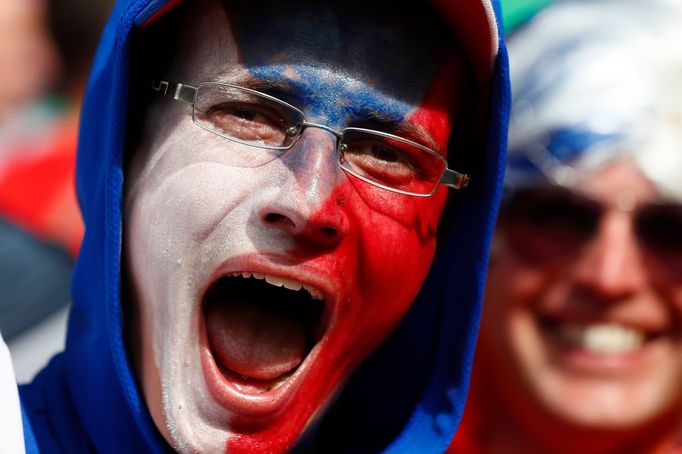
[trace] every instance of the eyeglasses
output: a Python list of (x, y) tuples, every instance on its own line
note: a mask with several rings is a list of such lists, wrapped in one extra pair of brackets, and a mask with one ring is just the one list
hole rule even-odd
[[(514, 247), (532, 260), (540, 261), (573, 254), (596, 235), (600, 220), (607, 208), (597, 201), (565, 189), (544, 187), (519, 190), (504, 204), (501, 214), (501, 223)], [(641, 248), (651, 257), (664, 266), (666, 272), (678, 279), (682, 279), (682, 205), (675, 203), (650, 203), (635, 207), (632, 211), (635, 235)]]
[(230, 151), (229, 162), (237, 166), (253, 167), (265, 164), (275, 159), (295, 144), (306, 127), (315, 127), (331, 132), (337, 139), (337, 153), (339, 166), (349, 174), (375, 186), (397, 193), (414, 196), (431, 196), (440, 183), (458, 190), (469, 185), (469, 176), (447, 168), (447, 160), (437, 152), (419, 143), (388, 133), (362, 128), (350, 127), (337, 131), (327, 126), (306, 121), (304, 113), (297, 108), (272, 96), (251, 89), (223, 83), (203, 82), (195, 86), (156, 80), (152, 85), (152, 89), (162, 94), (192, 105), (193, 109), (192, 116), (194, 123), (207, 131), (246, 147), (237, 147)]

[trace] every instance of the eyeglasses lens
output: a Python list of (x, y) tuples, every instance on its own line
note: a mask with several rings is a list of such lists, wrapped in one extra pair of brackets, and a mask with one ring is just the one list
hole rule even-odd
[[(595, 235), (603, 210), (599, 203), (566, 190), (547, 188), (538, 188), (517, 191), (503, 208), (501, 222), (514, 248), (528, 259), (538, 262), (577, 253), (583, 245)], [(649, 204), (637, 209), (634, 214), (635, 232), (641, 246), (648, 256), (658, 263), (663, 265), (667, 273), (678, 278), (682, 278), (682, 204)]]
[(662, 265), (663, 271), (678, 279), (682, 279), (682, 205), (672, 204), (652, 204), (642, 208), (638, 212), (635, 226), (638, 238), (643, 246), (656, 261)]
[(297, 132), (292, 133), (303, 120), (300, 112), (276, 100), (244, 88), (221, 84), (201, 83), (198, 88), (195, 101), (193, 119), (198, 126), (223, 137), (252, 147), (236, 150), (233, 164), (246, 166), (263, 164), (275, 158), (295, 140)]
[[(193, 118), (195, 123), (204, 129), (245, 146), (232, 148), (227, 162), (236, 166), (253, 167), (272, 161), (292, 145), (299, 135), (305, 119), (302, 112), (290, 105), (264, 94), (245, 88), (225, 84), (203, 83), (198, 86), (194, 106)], [(436, 188), (447, 165), (443, 158), (404, 139), (359, 128), (346, 128), (339, 141), (339, 160), (341, 167), (350, 173), (366, 181), (410, 194), (428, 195)]]
[(344, 131), (340, 145), (340, 162), (342, 167), (351, 173), (361, 178), (378, 184), (405, 192), (416, 194), (430, 194), (437, 185), (444, 171), (446, 165), (443, 159), (411, 143), (396, 137), (390, 137), (358, 129), (349, 128)]
[(591, 237), (596, 229), (601, 211), (599, 206), (587, 200), (572, 197), (568, 191), (546, 189), (531, 189), (518, 191), (505, 207), (501, 219), (514, 247), (529, 259), (540, 262), (575, 252), (581, 245)]

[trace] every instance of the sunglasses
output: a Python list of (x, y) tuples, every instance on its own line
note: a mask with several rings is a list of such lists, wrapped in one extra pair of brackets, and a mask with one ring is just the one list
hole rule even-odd
[[(602, 203), (588, 197), (566, 189), (550, 187), (524, 189), (517, 191), (503, 204), (500, 222), (515, 249), (531, 260), (541, 262), (556, 258), (569, 256), (580, 251), (583, 246), (595, 237), (602, 217), (607, 209)], [(631, 210), (634, 226), (634, 230), (639, 246), (644, 253), (663, 266), (666, 272), (678, 279), (682, 279), (682, 204), (662, 202), (638, 205)]]

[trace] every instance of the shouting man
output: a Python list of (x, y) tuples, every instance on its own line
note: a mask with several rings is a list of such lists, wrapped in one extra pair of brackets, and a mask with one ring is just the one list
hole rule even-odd
[(74, 303), (65, 350), (21, 393), (28, 420), (27, 440), (45, 451), (96, 452), (280, 452), (288, 450), (408, 450), (416, 444), (442, 452), (459, 420), (466, 391), (491, 227), (497, 206), (506, 116), (505, 61), (491, 3), (473, 0), (402, 5), (350, 1), (259, 2), (204, 0), (177, 2), (134, 0), (117, 5), (96, 60), (84, 107), (77, 182), (87, 230), (74, 280)]

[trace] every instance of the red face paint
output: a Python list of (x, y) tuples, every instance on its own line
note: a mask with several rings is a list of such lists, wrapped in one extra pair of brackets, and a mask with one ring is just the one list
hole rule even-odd
[[(298, 238), (299, 246), (290, 253), (294, 256), (303, 253), (312, 257), (314, 249), (320, 254), (306, 261), (308, 266), (327, 273), (326, 278), (338, 284), (334, 301), (329, 303), (329, 327), (319, 344), (319, 354), (300, 385), (300, 389), (288, 403), (286, 412), (251, 436), (243, 435), (229, 439), (227, 452), (246, 452), (280, 444), (287, 439), (286, 447), (295, 441), (309, 420), (311, 408), (322, 409), (339, 384), (345, 380), (354, 368), (381, 343), (400, 320), (416, 295), (429, 268), (435, 247), (435, 229), (445, 197), (430, 199), (411, 198), (405, 209), (400, 210), (406, 223), (401, 223), (372, 207), (362, 197), (371, 198), (375, 189), (370, 187), (358, 192), (346, 181), (329, 197), (324, 205), (310, 220), (321, 225), (329, 225), (325, 220), (335, 216), (334, 212), (343, 209), (352, 227), (334, 249), (325, 251), (315, 239), (305, 235)], [(405, 205), (404, 200), (394, 201), (393, 205)], [(403, 264), (411, 262), (414, 266), (407, 267)], [(343, 206), (339, 208), (339, 200), (344, 200)], [(239, 417), (232, 422), (238, 424)]]
[[(322, 409), (339, 384), (344, 382), (357, 365), (385, 339), (400, 321), (416, 296), (429, 269), (435, 250), (436, 229), (447, 197), (447, 189), (441, 188), (430, 198), (410, 197), (381, 190), (351, 177), (343, 177), (316, 212), (311, 214), (305, 227), (295, 234), (295, 247), (288, 251), (288, 256), (301, 258), (326, 274), (326, 278), (338, 284), (336, 297), (328, 309), (329, 328), (319, 345), (320, 353), (287, 407), (287, 413), (252, 436), (242, 435), (229, 440), (226, 452), (252, 452), (285, 442), (284, 446), (292, 446), (309, 421), (310, 408)], [(409, 118), (434, 136), (437, 144), (445, 151), (450, 130), (450, 118), (442, 101), (452, 99), (453, 93), (445, 77), (439, 77), (425, 98), (426, 107), (420, 108)], [(325, 176), (333, 181), (336, 170), (332, 165)], [(451, 76), (452, 69), (441, 73)], [(304, 149), (295, 151), (307, 155)], [(326, 237), (321, 231), (326, 228)]]
[[(175, 449), (211, 452), (224, 447), (228, 452), (284, 451), (290, 448), (351, 373), (395, 328), (415, 298), (429, 270), (436, 246), (436, 230), (448, 194), (443, 186), (431, 197), (411, 197), (380, 189), (345, 173), (338, 165), (335, 135), (323, 128), (306, 128), (295, 146), (265, 164), (251, 167), (233, 162), (236, 153), (264, 153), (262, 149), (236, 143), (202, 129), (192, 122), (191, 107), (177, 102), (153, 108), (142, 143), (153, 147), (134, 151), (126, 199), (126, 256), (140, 314), (139, 374), (148, 407), (159, 430)], [(363, 39), (352, 42), (372, 49), (358, 51), (350, 61), (344, 60), (343, 49), (319, 49), (297, 42), (298, 48), (262, 56), (269, 46), (242, 46), (213, 31), (232, 29), (218, 1), (190, 10), (190, 26), (180, 54), (189, 57), (172, 68), (182, 83), (217, 80), (239, 85), (275, 81), (279, 92), (271, 92), (302, 109), (308, 119), (338, 130), (380, 117), (387, 132), (396, 132), (408, 121), (433, 138), (433, 146), (445, 154), (451, 125), (450, 116), (454, 87), (447, 82), (453, 70), (444, 70), (433, 80), (437, 58), (424, 49), (412, 49), (415, 40), (397, 39), (375, 24), (346, 24), (337, 32), (350, 38), (368, 30), (386, 37), (402, 62), (407, 49), (415, 56), (415, 76), (396, 83), (395, 70), (374, 78), (374, 62), (363, 59), (375, 48)], [(283, 355), (276, 352), (277, 336), (282, 335)], [(315, 22), (310, 30), (330, 32)], [(301, 288), (289, 291), (277, 285)]]

